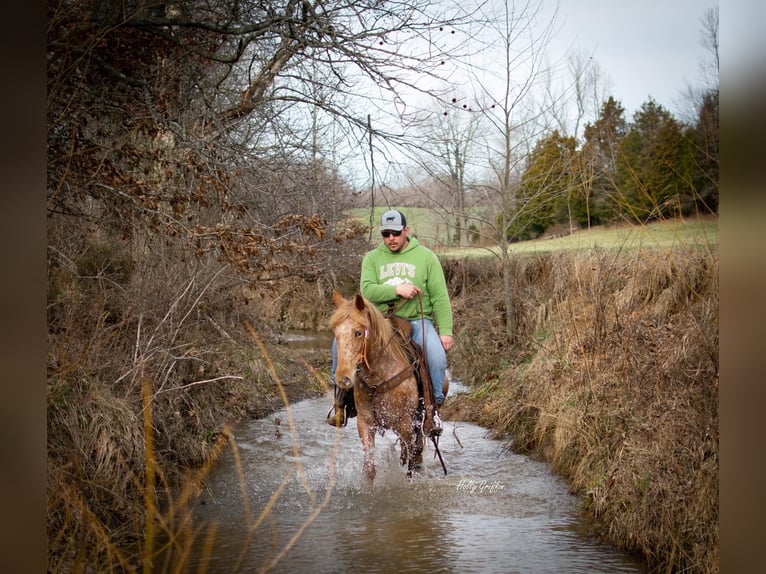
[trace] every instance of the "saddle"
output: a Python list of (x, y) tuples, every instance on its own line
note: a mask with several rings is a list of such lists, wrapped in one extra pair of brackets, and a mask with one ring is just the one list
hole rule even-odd
[[(412, 326), (409, 320), (396, 315), (389, 315), (388, 318), (392, 323), (399, 343), (405, 351), (410, 363), (414, 368), (414, 374), (416, 379), (419, 398), (419, 405), (417, 413), (417, 422), (422, 423), (425, 434), (430, 437), (435, 432), (433, 418), (436, 408), (436, 403), (426, 359), (421, 347), (411, 338)], [(357, 417), (353, 389), (343, 390), (336, 386), (334, 394), (334, 404), (328, 413), (327, 422), (333, 426), (346, 426), (348, 419)]]

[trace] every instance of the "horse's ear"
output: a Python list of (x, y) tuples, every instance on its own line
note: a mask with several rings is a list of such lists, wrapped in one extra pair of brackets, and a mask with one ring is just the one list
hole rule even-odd
[(336, 307), (338, 307), (342, 305), (345, 301), (345, 300), (339, 292), (335, 290), (333, 290), (332, 297), (333, 302)]
[(365, 301), (361, 294), (357, 291), (355, 298), (355, 305), (356, 309), (360, 311), (364, 311), (365, 309)]

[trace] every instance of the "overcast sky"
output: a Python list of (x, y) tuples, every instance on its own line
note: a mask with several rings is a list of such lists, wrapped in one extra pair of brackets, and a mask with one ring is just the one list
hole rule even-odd
[(684, 101), (683, 94), (689, 86), (699, 87), (702, 82), (700, 65), (705, 60), (710, 61), (709, 53), (702, 45), (702, 18), (708, 9), (717, 5), (716, 0), (560, 0), (558, 21), (560, 29), (553, 42), (557, 52), (572, 46), (594, 57), (611, 86), (611, 93), (625, 107), (626, 119), (631, 120), (634, 112), (650, 97), (679, 118)]
[[(713, 54), (703, 43), (703, 21), (707, 11), (719, 5), (718, 0), (559, 0), (555, 34), (547, 48), (549, 63), (560, 65), (569, 52), (590, 56), (598, 63), (606, 93), (619, 101), (625, 110), (625, 119), (631, 123), (634, 114), (650, 97), (680, 120), (691, 122), (695, 121), (696, 111), (688, 98), (689, 89), (698, 91), (709, 87), (702, 68), (712, 64)], [(721, 60), (730, 76), (733, 68), (752, 70), (752, 66), (743, 64), (746, 58), (757, 59), (749, 45), (766, 46), (763, 0), (724, 0), (720, 10), (722, 23), (720, 37), (724, 47), (720, 52)], [(486, 54), (493, 62), (504, 61), (487, 51), (474, 56), (472, 63), (480, 68), (487, 65), (480, 60)], [(463, 87), (463, 97), (470, 102), (472, 85), (470, 79)], [(543, 0), (544, 11), (552, 10), (557, 0)], [(545, 24), (550, 20), (542, 14), (539, 22)], [(496, 7), (505, 0), (490, 0)], [(583, 120), (591, 123), (594, 118), (589, 116)], [(537, 6), (537, 0), (531, 0), (531, 7)], [(560, 80), (569, 83), (565, 74)], [(486, 69), (498, 71), (490, 64)], [(725, 64), (733, 59), (735, 66)], [(383, 163), (378, 159), (378, 168)], [(517, 6), (525, 5), (523, 0)]]

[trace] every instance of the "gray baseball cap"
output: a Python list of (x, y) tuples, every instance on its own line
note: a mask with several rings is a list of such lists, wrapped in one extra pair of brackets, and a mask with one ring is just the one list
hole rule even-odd
[(402, 231), (406, 226), (406, 221), (405, 217), (401, 212), (394, 210), (390, 210), (383, 213), (381, 220), (381, 231), (387, 230)]

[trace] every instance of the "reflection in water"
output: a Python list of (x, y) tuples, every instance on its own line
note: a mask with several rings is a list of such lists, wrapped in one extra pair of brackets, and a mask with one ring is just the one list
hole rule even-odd
[(288, 330), (277, 337), (277, 341), (290, 347), (297, 350), (306, 349), (323, 349), (330, 350), (334, 336), (331, 331), (316, 332), (314, 331)]
[[(209, 477), (204, 505), (198, 506), (197, 518), (218, 522), (218, 541), (211, 556), (203, 559), (210, 573), (231, 573), (242, 556), (240, 571), (253, 573), (274, 560), (318, 508), (322, 510), (272, 571), (277, 572), (389, 573), (582, 572), (644, 572), (642, 565), (614, 549), (597, 544), (583, 535), (576, 498), (568, 494), (566, 482), (552, 474), (543, 463), (509, 452), (501, 442), (487, 438), (487, 430), (472, 424), (447, 422), (439, 445), (449, 474), (445, 476), (429, 442), (425, 452), (424, 468), (409, 482), (398, 463), (398, 446), (392, 433), (377, 437), (377, 476), (373, 493), (365, 490), (361, 467), (362, 453), (354, 418), (345, 429), (334, 429), (324, 423), (324, 416), (332, 398), (305, 400), (274, 416), (282, 418), (282, 435), (275, 436), (273, 417), (251, 422), (235, 430), (249, 506), (254, 517), (269, 505), (269, 499), (285, 480), (284, 489), (248, 544), (241, 482), (230, 452)], [(331, 494), (326, 507), (320, 508), (328, 488)], [(299, 432), (290, 436), (288, 417)]]

